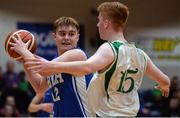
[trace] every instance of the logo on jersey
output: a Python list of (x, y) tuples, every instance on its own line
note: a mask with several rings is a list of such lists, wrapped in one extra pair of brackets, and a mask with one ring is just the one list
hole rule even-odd
[(60, 99), (59, 93), (59, 89), (55, 86), (57, 84), (65, 82), (64, 81), (62, 78), (61, 74), (55, 74), (57, 75), (53, 75), (47, 78), (48, 84), (52, 89), (52, 97), (54, 102), (61, 100)]
[(59, 83), (63, 83), (64, 81), (62, 78), (61, 74), (55, 74), (57, 75), (53, 75), (47, 78), (48, 84), (51, 88), (52, 87)]

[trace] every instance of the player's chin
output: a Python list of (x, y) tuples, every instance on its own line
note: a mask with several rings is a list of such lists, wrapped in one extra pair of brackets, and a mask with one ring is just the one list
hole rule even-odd
[(72, 45), (65, 45), (67, 46), (63, 46), (61, 49), (66, 51), (70, 50), (74, 48)]

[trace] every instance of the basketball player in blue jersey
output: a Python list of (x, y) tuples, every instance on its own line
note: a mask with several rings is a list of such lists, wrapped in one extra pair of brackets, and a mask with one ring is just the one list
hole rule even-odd
[[(48, 77), (45, 75), (41, 75), (38, 73), (34, 73), (32, 69), (32, 71), (28, 71), (25, 65), (24, 68), (28, 76), (28, 79), (32, 86), (36, 92), (37, 93), (43, 93), (50, 87), (52, 90), (52, 95), (54, 103), (54, 107), (53, 109), (55, 118), (56, 117), (86, 117), (88, 113), (85, 95), (86, 97), (86, 90), (90, 80), (92, 76), (91, 74), (83, 76), (79, 76), (62, 73), (54, 73), (54, 75)], [(59, 62), (62, 61), (66, 62), (71, 61), (84, 61), (87, 59), (86, 55), (81, 49), (77, 48), (77, 43), (79, 39), (79, 25), (76, 20), (70, 17), (61, 17), (54, 22), (54, 28), (53, 33), (54, 39), (56, 43), (59, 56), (51, 61)], [(27, 51), (28, 41), (25, 45), (20, 39), (17, 35), (18, 38), (14, 38), (14, 43), (10, 43), (13, 47), (10, 49), (14, 50), (21, 55), (22, 55), (23, 59), (30, 58), (35, 58), (33, 54), (28, 50)]]
[(28, 110), (30, 113), (35, 113), (36, 115), (34, 116), (41, 117), (49, 117), (53, 115), (53, 101), (51, 93), (52, 93), (51, 89), (49, 89), (44, 93), (40, 94), (36, 94), (29, 105)]
[(138, 89), (141, 85), (142, 79), (145, 74), (151, 79), (159, 84), (155, 87), (162, 91), (162, 95), (166, 97), (168, 96), (169, 92), (170, 81), (167, 75), (164, 74), (161, 70), (156, 67), (146, 53), (140, 49), (135, 47), (135, 45), (127, 42), (127, 41), (124, 37), (123, 32), (129, 13), (128, 7), (119, 2), (105, 2), (100, 4), (98, 8), (99, 15), (98, 17), (99, 21), (97, 25), (101, 39), (108, 41), (101, 45), (94, 55), (85, 61), (63, 62), (50, 62), (41, 58), (37, 58), (27, 59), (25, 65), (29, 66), (28, 69), (29, 70), (33, 69), (35, 72), (48, 75), (49, 74), (61, 72), (65, 72), (76, 75), (82, 75), (93, 72), (97, 71), (97, 76), (94, 76), (89, 85), (87, 95), (88, 103), (88, 107), (91, 112), (92, 116), (100, 116), (104, 117), (115, 116), (136, 116), (139, 109), (139, 104)]

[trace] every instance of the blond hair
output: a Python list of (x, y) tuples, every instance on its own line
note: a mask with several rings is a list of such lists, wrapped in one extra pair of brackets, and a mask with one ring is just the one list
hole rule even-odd
[(79, 33), (79, 28), (80, 30), (78, 22), (73, 18), (71, 17), (63, 17), (65, 16), (59, 18), (54, 22), (53, 27), (53, 31), (55, 32), (59, 26), (71, 26), (76, 28)]
[(103, 17), (108, 19), (112, 21), (113, 27), (115, 30), (119, 30), (119, 28), (124, 28), (125, 25), (127, 21), (129, 15), (129, 11), (128, 7), (123, 4), (119, 2), (105, 2), (101, 4), (100, 4), (97, 9), (97, 11), (103, 15)]

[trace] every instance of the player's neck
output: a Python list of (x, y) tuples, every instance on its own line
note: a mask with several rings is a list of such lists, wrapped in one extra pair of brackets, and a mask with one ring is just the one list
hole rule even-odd
[(109, 38), (109, 41), (119, 40), (125, 42), (126, 42), (125, 38), (124, 37), (123, 32), (115, 32), (111, 33), (111, 34)]
[(66, 50), (59, 49), (58, 47), (58, 55), (62, 55), (65, 51)]

